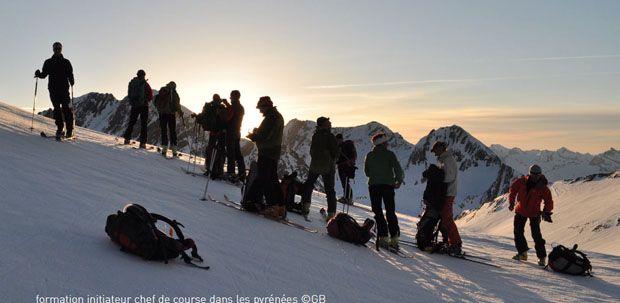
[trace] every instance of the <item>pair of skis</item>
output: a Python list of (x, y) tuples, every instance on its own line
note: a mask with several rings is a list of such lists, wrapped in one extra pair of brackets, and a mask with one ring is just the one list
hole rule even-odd
[(287, 219), (275, 219), (268, 217), (261, 215), (263, 214), (253, 212), (249, 212), (243, 209), (243, 207), (239, 203), (232, 201), (225, 195), (225, 201), (214, 199), (209, 193), (207, 196), (207, 200), (231, 208), (249, 213), (251, 213), (262, 216), (276, 222), (308, 232), (313, 233), (318, 233), (318, 230), (311, 228), (305, 226), (291, 221)]
[[(66, 141), (75, 141), (78, 139), (74, 136), (70, 137), (65, 137), (63, 132), (63, 134), (60, 139), (61, 140), (55, 140), (59, 142)], [(55, 136), (51, 136), (47, 135), (43, 130), (42, 132), (41, 130), (40, 135), (42, 138), (51, 139), (56, 139)]]
[[(471, 262), (480, 264), (497, 268), (501, 268), (499, 265), (492, 263), (494, 261), (492, 259), (485, 257), (474, 255), (468, 254), (470, 253), (464, 253), (460, 255), (440, 254), (441, 255), (445, 255), (451, 257), (460, 259), (465, 260)], [(411, 247), (417, 247), (416, 243), (412, 241), (404, 240), (401, 239), (399, 242), (400, 245), (403, 245)]]

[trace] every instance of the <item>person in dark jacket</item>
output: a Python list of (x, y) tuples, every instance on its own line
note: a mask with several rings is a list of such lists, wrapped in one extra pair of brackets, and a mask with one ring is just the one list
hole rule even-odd
[(339, 156), (336, 163), (337, 165), (339, 178), (343, 189), (343, 197), (338, 201), (345, 204), (353, 204), (352, 197), (352, 189), (350, 185), (350, 180), (355, 178), (356, 164), (357, 154), (354, 142), (351, 140), (344, 140), (342, 134), (337, 134), (336, 137), (339, 148)]
[[(368, 180), (370, 200), (377, 228), (377, 246), (398, 249), (400, 231), (395, 210), (395, 189), (398, 189), (403, 183), (404, 173), (400, 164), (395, 154), (387, 148), (389, 139), (384, 133), (377, 133), (371, 139), (374, 146), (373, 150), (366, 155), (364, 170)], [(385, 215), (384, 217), (382, 205), (385, 205)], [(388, 240), (388, 231), (390, 236)]]
[[(529, 249), (524, 233), (525, 224), (529, 218), (531, 233), (535, 243), (535, 248), (538, 259), (538, 264), (542, 266), (546, 266), (546, 256), (545, 241), (542, 235), (540, 228), (541, 219), (548, 222), (553, 223), (551, 218), (553, 207), (553, 201), (546, 177), (542, 173), (542, 169), (537, 165), (532, 165), (529, 169), (529, 175), (518, 178), (511, 185), (509, 192), (509, 211), (515, 211), (514, 222), (514, 234), (515, 246), (518, 252), (512, 259), (523, 261), (527, 261), (527, 252)], [(542, 201), (544, 201), (544, 207), (542, 213), (540, 209)]]
[[(245, 204), (244, 208), (251, 211), (260, 211), (265, 215), (274, 218), (284, 218), (286, 215), (286, 211), (283, 194), (279, 183), (278, 174), (278, 162), (280, 157), (284, 125), (284, 119), (268, 96), (264, 96), (258, 100), (257, 107), (264, 117), (259, 127), (255, 129), (246, 137), (255, 143), (258, 150), (258, 169), (256, 178), (248, 189), (253, 205)], [(266, 208), (261, 211), (261, 206), (257, 206), (264, 198), (266, 203)]]
[[(241, 133), (240, 131), (244, 115), (244, 108), (240, 102), (240, 92), (237, 90), (233, 90), (230, 94), (231, 104), (230, 102), (229, 110), (233, 113), (227, 124), (226, 135), (227, 167), (227, 178), (231, 181), (239, 181), (244, 182), (246, 174), (245, 164), (243, 156), (241, 153), (240, 144)], [(235, 175), (235, 163), (237, 168), (237, 172)]]
[(130, 144), (130, 140), (133, 132), (133, 128), (139, 116), (140, 120), (140, 132), (139, 141), (140, 141), (139, 148), (146, 148), (147, 135), (148, 117), (149, 102), (153, 99), (153, 92), (145, 77), (146, 75), (144, 70), (138, 70), (136, 76), (128, 83), (128, 96), (131, 107), (129, 123), (124, 134), (124, 144)]
[(53, 107), (53, 116), (57, 128), (56, 135), (56, 140), (60, 140), (63, 132), (63, 128), (66, 128), (65, 136), (69, 138), (73, 136), (74, 120), (72, 108), (70, 106), (70, 99), (69, 86), (73, 86), (75, 83), (72, 65), (69, 60), (63, 57), (62, 52), (62, 44), (56, 41), (53, 45), (53, 56), (45, 61), (41, 72), (38, 68), (35, 72), (35, 77), (43, 79), (49, 75), (48, 86), (49, 94)]
[[(445, 173), (436, 164), (432, 164), (421, 174), (426, 182), (426, 186), (423, 195), (423, 200), (425, 207), (422, 217), (418, 222), (417, 226), (416, 239), (419, 248), (428, 252), (433, 252), (437, 249), (432, 244), (434, 232), (438, 222), (440, 221), (442, 209), (446, 199), (447, 185), (444, 181), (445, 177)], [(440, 225), (440, 230), (443, 239), (444, 245), (436, 247), (446, 247), (448, 240), (447, 231)]]
[[(183, 114), (180, 103), (180, 98), (176, 90), (176, 83), (172, 81), (165, 86), (161, 88), (154, 102), (159, 114), (159, 119), (161, 135), (161, 142), (162, 150), (161, 152), (163, 156), (167, 155), (169, 144), (172, 151), (172, 157), (178, 157), (176, 122), (176, 117), (177, 113), (183, 120)], [(170, 134), (170, 143), (168, 139), (168, 131)]]
[(205, 154), (205, 160), (206, 170), (205, 175), (209, 175), (213, 179), (221, 179), (224, 174), (224, 164), (226, 157), (226, 126), (231, 117), (232, 111), (226, 106), (230, 106), (227, 100), (220, 97), (219, 94), (213, 94), (212, 101), (204, 104), (202, 112), (196, 117), (199, 121), (201, 116), (208, 117), (207, 111), (212, 111), (215, 116), (211, 117), (217, 121), (216, 126), (214, 129), (209, 130), (209, 136)]
[(318, 117), (316, 129), (313, 135), (310, 149), (311, 161), (308, 176), (304, 185), (304, 194), (302, 195), (303, 215), (307, 216), (310, 208), (312, 191), (314, 190), (314, 186), (319, 176), (320, 176), (323, 182), (324, 188), (327, 198), (328, 207), (326, 221), (335, 216), (337, 208), (337, 203), (335, 191), (335, 166), (337, 158), (339, 154), (338, 144), (336, 138), (331, 131), (331, 123), (327, 117)]

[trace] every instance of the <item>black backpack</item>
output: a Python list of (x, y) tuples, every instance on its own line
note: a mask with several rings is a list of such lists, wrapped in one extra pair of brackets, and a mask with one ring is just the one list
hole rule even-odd
[(359, 225), (356, 220), (349, 215), (344, 213), (339, 213), (327, 223), (327, 227), (328, 235), (335, 238), (358, 245), (363, 245), (371, 239), (372, 235), (370, 231), (374, 224), (374, 221), (370, 219), (366, 219), (363, 226)]
[[(192, 239), (185, 238), (180, 228), (185, 226), (175, 220), (171, 220), (161, 215), (150, 213), (143, 207), (137, 204), (128, 204), (120, 211), (107, 217), (105, 230), (111, 240), (121, 246), (121, 250), (130, 253), (140, 256), (146, 260), (150, 260), (163, 261), (168, 264), (168, 259), (176, 258), (180, 255), (185, 263), (204, 269), (209, 269), (209, 266), (202, 267), (192, 263), (192, 258), (196, 259), (201, 262), (204, 260), (198, 255), (196, 245)], [(159, 230), (154, 224), (159, 220), (165, 222), (173, 228), (178, 238), (178, 239), (171, 238)], [(191, 248), (191, 257), (184, 252)]]
[(573, 275), (592, 276), (591, 272), (592, 268), (590, 262), (585, 253), (577, 250), (578, 245), (576, 243), (571, 250), (562, 245), (555, 246), (548, 257), (548, 267), (557, 272)]
[(226, 123), (221, 116), (221, 112), (223, 108), (220, 104), (216, 104), (216, 103), (212, 101), (205, 104), (201, 113), (196, 116), (196, 122), (206, 131), (220, 131), (226, 128)]
[(427, 206), (424, 213), (420, 219), (417, 224), (417, 229), (415, 237), (417, 246), (421, 250), (426, 250), (430, 249), (435, 252), (436, 248), (436, 238), (438, 231), (436, 231), (440, 221), (440, 214), (436, 210), (432, 208)]
[(295, 202), (295, 195), (303, 195), (304, 186), (303, 182), (299, 181), (297, 178), (297, 173), (296, 171), (284, 176), (281, 181), (280, 184), (283, 194), (287, 211), (297, 212), (295, 213), (303, 214), (303, 206), (301, 202)]
[(142, 79), (135, 77), (129, 82), (128, 87), (128, 96), (131, 106), (140, 106), (145, 104), (146, 98), (145, 87), (146, 81)]

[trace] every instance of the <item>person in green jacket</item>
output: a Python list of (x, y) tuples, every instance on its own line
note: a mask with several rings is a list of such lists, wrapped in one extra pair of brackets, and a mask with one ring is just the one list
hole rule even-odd
[(335, 190), (335, 173), (336, 161), (339, 155), (339, 149), (336, 137), (331, 133), (331, 123), (327, 117), (318, 117), (315, 133), (313, 135), (310, 149), (311, 161), (308, 176), (304, 185), (304, 190), (301, 201), (303, 206), (303, 215), (307, 216), (310, 208), (312, 191), (314, 190), (314, 185), (320, 175), (323, 182), (328, 204), (327, 216), (327, 220), (335, 216), (337, 205)]
[[(259, 99), (257, 107), (264, 117), (264, 119), (258, 128), (256, 128), (246, 137), (256, 144), (258, 150), (257, 171), (257, 176), (255, 180), (251, 181), (250, 187), (247, 189), (254, 205), (244, 205), (244, 208), (251, 211), (261, 211), (264, 215), (275, 218), (284, 218), (286, 215), (286, 209), (284, 203), (284, 198), (280, 186), (278, 176), (278, 162), (280, 157), (284, 125), (284, 119), (267, 95)], [(264, 209), (256, 204), (262, 202), (264, 196), (266, 204)]]
[[(404, 174), (400, 164), (394, 153), (388, 149), (388, 144), (389, 138), (383, 133), (378, 133), (371, 138), (374, 148), (366, 156), (364, 168), (365, 174), (368, 178), (369, 192), (372, 210), (374, 212), (377, 229), (377, 245), (381, 247), (388, 248), (398, 249), (398, 245), (400, 232), (398, 221), (395, 211), (395, 189), (398, 189), (403, 182)], [(386, 216), (383, 215), (382, 202), (385, 206)], [(390, 236), (388, 240), (388, 230)]]
[(177, 157), (177, 143), (176, 120), (176, 113), (183, 119), (183, 113), (181, 108), (179, 95), (176, 90), (176, 83), (172, 81), (165, 86), (161, 88), (158, 94), (155, 98), (155, 105), (159, 113), (159, 119), (161, 134), (162, 155), (166, 157), (169, 143), (168, 138), (168, 131), (170, 134), (170, 149), (171, 147), (173, 157)]

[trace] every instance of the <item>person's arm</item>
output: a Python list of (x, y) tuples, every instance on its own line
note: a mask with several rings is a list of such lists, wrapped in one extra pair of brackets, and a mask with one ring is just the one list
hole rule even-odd
[(315, 133), (312, 138), (311, 141), (310, 154), (311, 158), (317, 157), (319, 146), (319, 140)]
[(369, 172), (368, 163), (369, 165), (369, 159), (370, 153), (368, 153), (365, 158), (364, 165), (364, 171), (366, 176), (369, 177), (370, 177)]
[(518, 185), (519, 180), (514, 180), (509, 189), (509, 210), (513, 211), (516, 198), (519, 188), (519, 183)]
[(67, 64), (67, 69), (68, 67), (67, 74), (68, 80), (71, 86), (74, 86), (75, 82), (72, 65), (71, 64), (69, 60), (66, 60)]
[(546, 213), (550, 213), (553, 209), (554, 205), (551, 192), (548, 187), (545, 187), (543, 194), (544, 206), (543, 211)]
[(35, 77), (37, 77), (43, 79), (47, 77), (49, 73), (49, 62), (50, 61), (46, 60), (43, 65), (42, 71), (39, 70), (35, 71)]
[(276, 117), (273, 115), (267, 115), (260, 125), (256, 131), (251, 136), (250, 140), (255, 141), (253, 142), (262, 141), (269, 137), (271, 133), (272, 132), (276, 122)]
[(330, 153), (333, 160), (334, 158), (334, 164), (338, 159), (341, 151), (336, 139), (335, 136), (331, 135), (329, 139), (329, 143)]
[(148, 82), (146, 82), (145, 85), (145, 95), (147, 99), (147, 103), (153, 100), (153, 92)]
[(453, 157), (449, 157), (444, 163), (443, 167), (444, 173), (445, 171), (444, 183), (451, 183), (455, 181), (456, 179), (456, 172), (457, 168), (456, 165), (456, 161)]
[(393, 152), (392, 155), (392, 160), (393, 172), (394, 170), (396, 180), (398, 184), (402, 184), (404, 179), (404, 172), (395, 154)]

